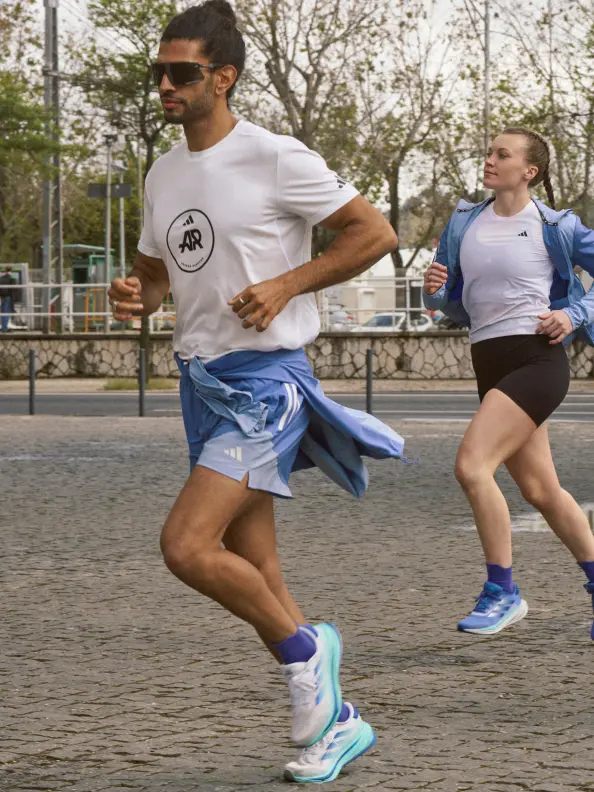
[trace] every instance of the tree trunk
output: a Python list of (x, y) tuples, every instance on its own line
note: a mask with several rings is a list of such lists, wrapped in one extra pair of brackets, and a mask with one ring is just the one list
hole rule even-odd
[(144, 140), (146, 148), (146, 157), (144, 173), (144, 180), (146, 180), (147, 175), (154, 161), (155, 149), (155, 138), (151, 137)]
[(586, 140), (584, 170), (584, 191), (583, 191), (581, 212), (583, 221), (587, 226), (591, 228), (594, 220), (592, 216), (590, 190), (590, 184), (592, 169), (592, 159), (594, 143), (594, 95), (589, 99), (588, 115), (586, 129)]
[[(400, 212), (399, 187), (399, 168), (395, 166), (387, 175), (389, 186), (390, 198), (389, 221), (397, 235), (399, 234)], [(404, 267), (399, 247), (391, 253), (392, 258), (395, 269)]]
[[(386, 174), (389, 185), (390, 204), (389, 215), (389, 221), (398, 236), (399, 231), (400, 217), (399, 182), (399, 167), (395, 166)], [(396, 309), (403, 308), (406, 304), (406, 285), (396, 281), (394, 288), (394, 304)], [(403, 267), (403, 260), (398, 246), (396, 250), (391, 253), (394, 269), (394, 275), (396, 279), (405, 276), (406, 272)]]

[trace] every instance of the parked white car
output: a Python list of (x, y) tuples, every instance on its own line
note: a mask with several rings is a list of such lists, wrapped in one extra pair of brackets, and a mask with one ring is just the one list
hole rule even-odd
[[(401, 332), (405, 330), (405, 313), (396, 311), (394, 312), (385, 312), (377, 313), (363, 324), (350, 327), (349, 330), (353, 332)], [(421, 332), (434, 329), (434, 323), (430, 316), (424, 313), (420, 313), (414, 312), (410, 318), (408, 330), (417, 332)]]

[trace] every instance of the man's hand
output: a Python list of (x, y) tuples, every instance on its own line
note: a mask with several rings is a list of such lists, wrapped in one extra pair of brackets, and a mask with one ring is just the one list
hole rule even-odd
[(275, 317), (285, 308), (288, 303), (297, 293), (291, 286), (288, 274), (256, 284), (245, 289), (227, 302), (239, 318), (244, 320), (242, 324), (243, 328), (248, 329), (255, 326), (258, 333), (267, 329)]
[(132, 318), (136, 314), (144, 309), (141, 298), (142, 285), (140, 279), (134, 276), (130, 276), (124, 279), (120, 278), (113, 278), (108, 294), (112, 308), (114, 318), (118, 321), (126, 321)]
[(562, 343), (564, 339), (572, 333), (574, 328), (571, 320), (568, 314), (563, 310), (555, 310), (550, 312), (544, 313), (538, 316), (541, 321), (536, 330), (536, 334), (546, 334), (552, 339), (549, 344), (557, 344)]
[(435, 294), (447, 281), (448, 271), (446, 267), (436, 262), (433, 262), (427, 269), (424, 274), (424, 292), (429, 295)]

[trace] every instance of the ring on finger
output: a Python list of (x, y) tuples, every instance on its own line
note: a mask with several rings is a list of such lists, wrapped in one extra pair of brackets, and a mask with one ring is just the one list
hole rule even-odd
[(116, 300), (112, 300), (112, 307), (114, 311), (116, 310), (118, 305), (118, 301)]
[(239, 303), (242, 308), (246, 303), (243, 297), (239, 297), (238, 300)]

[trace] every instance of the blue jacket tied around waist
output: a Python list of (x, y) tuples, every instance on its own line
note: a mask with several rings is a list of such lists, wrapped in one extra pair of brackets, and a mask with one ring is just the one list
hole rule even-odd
[[(594, 277), (594, 231), (584, 226), (578, 216), (571, 210), (555, 211), (539, 201), (533, 200), (543, 221), (543, 240), (555, 268), (550, 297), (550, 309), (565, 309), (572, 322), (574, 332), (565, 340), (566, 344), (577, 337), (594, 346), (594, 286), (587, 292), (573, 267), (579, 266)], [(447, 282), (433, 295), (423, 294), (424, 305), (429, 310), (440, 310), (459, 325), (470, 327), (469, 316), (462, 303), (463, 278), (460, 263), (460, 249), (466, 231), (486, 206), (495, 199), (491, 199), (475, 204), (461, 200), (441, 236), (435, 258), (437, 262), (448, 268)]]
[(314, 376), (304, 351), (279, 350), (275, 352), (232, 352), (204, 365), (197, 357), (190, 361), (188, 371), (197, 393), (216, 414), (235, 422), (244, 434), (248, 435), (262, 431), (266, 422), (266, 405), (254, 401), (250, 392), (234, 390), (233, 383), (251, 377), (296, 385), (309, 405), (312, 413), (308, 429), (301, 442), (293, 470), (317, 467), (346, 491), (358, 497), (364, 494), (368, 485), (368, 473), (362, 461), (362, 455), (377, 459), (388, 458), (401, 458), (404, 442), (397, 433), (369, 414), (341, 406), (325, 396), (319, 382)]

